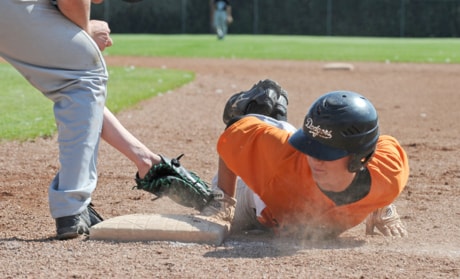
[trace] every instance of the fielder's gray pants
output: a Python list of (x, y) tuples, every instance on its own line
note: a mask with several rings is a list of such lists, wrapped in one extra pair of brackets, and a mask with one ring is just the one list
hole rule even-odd
[(97, 182), (97, 153), (103, 119), (103, 112), (106, 95), (107, 69), (101, 53), (91, 38), (83, 31), (64, 17), (48, 0), (0, 0), (0, 55), (12, 65), (35, 87), (54, 103), (54, 113), (58, 131), (59, 156), (60, 170), (49, 186), (49, 204), (52, 217), (55, 218), (77, 214), (84, 210), (89, 203)]

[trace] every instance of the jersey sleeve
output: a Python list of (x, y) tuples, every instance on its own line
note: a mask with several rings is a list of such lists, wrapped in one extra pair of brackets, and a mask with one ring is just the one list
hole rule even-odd
[(407, 154), (397, 140), (393, 137), (384, 135), (379, 138), (374, 156), (370, 162), (368, 168), (371, 174), (372, 183), (371, 186), (371, 191), (369, 195), (370, 202), (377, 203), (382, 207), (392, 203), (397, 196), (402, 192), (408, 181), (409, 175), (409, 164)]

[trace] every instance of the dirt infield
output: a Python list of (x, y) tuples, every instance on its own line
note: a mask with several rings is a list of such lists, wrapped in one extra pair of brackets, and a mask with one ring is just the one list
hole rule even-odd
[[(47, 187), (58, 168), (56, 138), (40, 139), (24, 143), (14, 142), (0, 143), (0, 278), (460, 278), (460, 143), (459, 139), (460, 65), (393, 64), (377, 63), (353, 63), (354, 71), (324, 71), (320, 62), (262, 61), (208, 59), (106, 58), (109, 65), (184, 69), (196, 71), (196, 80), (174, 91), (141, 103), (134, 108), (117, 114), (121, 121), (137, 136), (155, 151), (170, 157), (185, 153), (182, 163), (210, 182), (216, 170), (217, 160), (215, 149), (216, 140), (223, 127), (221, 116), (224, 103), (231, 94), (249, 88), (260, 79), (269, 78), (277, 80), (290, 94), (289, 121), (299, 127), (310, 103), (322, 93), (339, 89), (353, 90), (363, 94), (374, 103), (379, 113), (382, 133), (392, 135), (399, 139), (409, 155), (411, 170), (409, 183), (396, 203), (409, 232), (407, 239), (392, 239), (379, 236), (364, 236), (364, 225), (359, 225), (333, 241), (296, 243), (274, 238), (268, 235), (233, 234), (221, 247), (161, 242), (118, 243), (88, 240), (83, 238), (66, 241), (54, 240), (54, 221), (48, 214)], [(96, 209), (106, 218), (133, 213), (190, 213), (189, 209), (180, 207), (166, 198), (152, 202), (152, 195), (132, 189), (135, 170), (133, 165), (104, 142), (99, 155), (99, 185), (93, 197)]]

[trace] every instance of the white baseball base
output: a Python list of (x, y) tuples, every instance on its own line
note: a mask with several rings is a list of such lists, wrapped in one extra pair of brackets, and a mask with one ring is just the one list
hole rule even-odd
[(350, 71), (354, 69), (354, 68), (353, 64), (347, 63), (328, 63), (323, 66), (324, 71), (325, 70), (346, 70)]
[(222, 243), (227, 232), (227, 228), (224, 226), (205, 219), (199, 216), (171, 214), (152, 214), (148, 215), (138, 214), (132, 215), (124, 215), (105, 220), (91, 227), (89, 239), (98, 240), (127, 241), (170, 241), (190, 243), (197, 243), (219, 245)]

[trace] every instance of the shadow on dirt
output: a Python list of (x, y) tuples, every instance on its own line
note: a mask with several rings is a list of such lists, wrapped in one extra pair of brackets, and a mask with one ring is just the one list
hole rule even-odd
[(341, 237), (333, 239), (323, 240), (304, 240), (282, 239), (266, 234), (259, 235), (250, 235), (233, 235), (220, 246), (215, 248), (216, 250), (206, 253), (203, 257), (222, 258), (254, 258), (277, 257), (281, 257), (293, 255), (297, 253), (313, 250), (327, 250), (350, 249), (359, 247), (364, 245), (368, 242), (363, 239), (358, 239), (350, 237)]
[(14, 237), (10, 237), (12, 238), (0, 238), (0, 248), (11, 248), (20, 247), (22, 242), (23, 243), (41, 243), (57, 241), (57, 237), (52, 237), (33, 239), (26, 239)]

